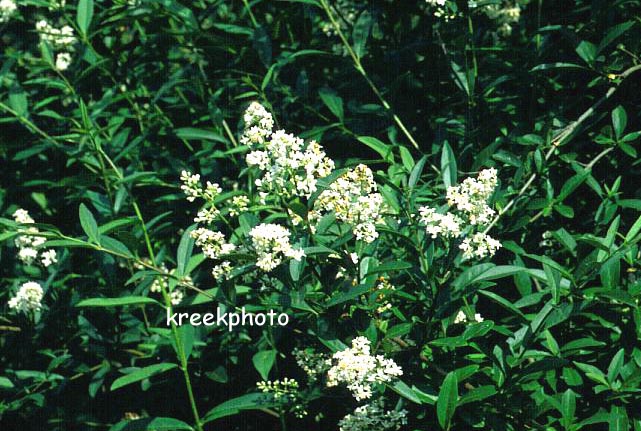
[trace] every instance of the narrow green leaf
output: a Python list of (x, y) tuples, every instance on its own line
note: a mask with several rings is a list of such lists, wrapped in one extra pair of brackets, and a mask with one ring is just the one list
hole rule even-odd
[(343, 99), (333, 90), (327, 87), (319, 89), (319, 95), (322, 101), (335, 116), (343, 123), (344, 117)]
[(254, 410), (272, 407), (273, 403), (262, 393), (252, 393), (231, 399), (220, 404), (207, 412), (203, 419), (203, 424), (210, 422), (217, 419), (237, 414), (245, 410)]
[(437, 415), (438, 421), (442, 429), (447, 430), (449, 429), (453, 417), (458, 404), (458, 380), (455, 372), (450, 372), (446, 377), (440, 389), (436, 406), (437, 410)]
[(617, 140), (623, 136), (625, 129), (627, 125), (627, 114), (625, 110), (622, 106), (617, 106), (612, 112), (611, 117), (612, 115), (612, 121), (613, 127)]
[(146, 304), (160, 304), (155, 300), (149, 297), (133, 296), (122, 296), (124, 297), (112, 298), (91, 298), (80, 301), (75, 307), (113, 307)]
[(82, 33), (86, 35), (92, 20), (94, 11), (94, 5), (93, 0), (79, 0), (77, 10), (77, 21), (79, 28)]
[(457, 180), (457, 164), (454, 152), (448, 142), (445, 142), (443, 145), (441, 155), (441, 171), (444, 184), (446, 188), (450, 187), (456, 184)]
[(94, 217), (90, 210), (83, 204), (81, 203), (79, 207), (79, 215), (81, 226), (83, 230), (88, 237), (91, 242), (99, 243), (99, 231), (98, 226)]
[(110, 388), (111, 392), (127, 385), (152, 377), (151, 376), (159, 374), (178, 367), (176, 364), (170, 363), (159, 363), (142, 368), (120, 377), (113, 382)]
[(390, 163), (394, 163), (394, 156), (392, 152), (392, 147), (389, 145), (384, 143), (378, 139), (374, 137), (365, 136), (361, 136), (357, 139), (378, 153), (386, 161)]

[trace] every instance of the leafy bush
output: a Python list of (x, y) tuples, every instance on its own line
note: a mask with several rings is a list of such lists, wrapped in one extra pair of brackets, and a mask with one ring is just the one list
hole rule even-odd
[(641, 231), (638, 154), (641, 75), (641, 3), (637, 0), (340, 1), (99, 0), (1, 0), (0, 135), (0, 239), (2, 244), (0, 423), (9, 429), (202, 430), (502, 430), (641, 430), (641, 280), (637, 277)]

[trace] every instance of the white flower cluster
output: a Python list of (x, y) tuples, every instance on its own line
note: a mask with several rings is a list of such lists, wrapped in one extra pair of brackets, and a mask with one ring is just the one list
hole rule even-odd
[(51, 0), (49, 1), (49, 5), (48, 7), (50, 11), (58, 10), (63, 9), (66, 5), (66, 0)]
[(290, 258), (296, 260), (301, 260), (305, 255), (303, 249), (296, 249), (292, 247), (289, 240), (290, 232), (284, 227), (279, 225), (268, 223), (264, 223), (254, 227), (249, 233), (251, 238), (253, 247), (257, 255), (256, 265), (264, 271), (269, 272), (279, 265), (286, 258)]
[(295, 379), (285, 378), (282, 380), (268, 381), (264, 381), (257, 383), (257, 387), (262, 392), (271, 396), (273, 400), (282, 404), (294, 404), (291, 410), (296, 417), (300, 419), (306, 416), (307, 412), (304, 405), (300, 403), (299, 394), (299, 384)]
[(328, 371), (328, 377), (327, 386), (332, 387), (344, 382), (357, 401), (371, 398), (373, 391), (373, 385), (389, 382), (403, 374), (402, 369), (392, 360), (380, 355), (372, 356), (370, 342), (366, 337), (359, 336), (352, 341), (352, 347), (335, 353), (327, 363), (332, 366)]
[(201, 248), (206, 256), (211, 259), (217, 259), (234, 251), (236, 248), (235, 244), (227, 243), (224, 235), (220, 232), (216, 232), (206, 228), (199, 228), (192, 231), (189, 235), (195, 240), (195, 244)]
[(398, 411), (394, 410), (385, 410), (383, 401), (379, 399), (371, 403), (356, 408), (353, 413), (346, 415), (339, 423), (339, 431), (378, 431), (399, 430), (401, 426), (407, 424), (407, 411), (403, 410)]
[(484, 225), (490, 222), (495, 213), (487, 204), (487, 201), (493, 192), (497, 184), (497, 171), (493, 168), (480, 171), (477, 179), (471, 178), (467, 178), (459, 185), (449, 187), (447, 191), (447, 200), (449, 205), (454, 207), (463, 213), (471, 225)]
[[(190, 233), (191, 237), (195, 240), (195, 244), (201, 248), (205, 256), (214, 260), (218, 260), (236, 250), (236, 245), (231, 243), (226, 242), (224, 234), (205, 228), (198, 228)], [(212, 275), (218, 282), (228, 278), (233, 268), (230, 262), (226, 260), (223, 260), (212, 268)]]
[(192, 202), (199, 197), (203, 199), (208, 203), (213, 204), (214, 199), (222, 193), (222, 189), (218, 183), (212, 183), (207, 181), (206, 186), (203, 188), (201, 183), (199, 174), (193, 174), (190, 172), (183, 170), (180, 178), (183, 183), (180, 187), (186, 195), (189, 202)]
[(456, 13), (448, 7), (446, 0), (425, 0), (428, 6), (433, 10), (432, 12), (434, 16), (447, 22), (457, 17)]
[(375, 289), (379, 291), (379, 292), (375, 300), (382, 305), (377, 306), (377, 313), (380, 314), (392, 308), (393, 307), (392, 303), (388, 300), (389, 293), (396, 290), (395, 286), (391, 284), (390, 280), (384, 277), (380, 277)]
[(371, 244), (378, 236), (375, 225), (383, 222), (381, 211), (383, 207), (383, 199), (380, 193), (376, 192), (377, 187), (372, 172), (366, 165), (361, 164), (347, 172), (330, 184), (329, 188), (322, 192), (315, 203), (315, 210), (321, 213), (334, 211), (337, 220), (350, 224), (357, 239)]
[(486, 5), (483, 9), (484, 13), (491, 19), (496, 21), (499, 25), (497, 32), (501, 36), (506, 37), (511, 35), (513, 30), (513, 25), (519, 22), (521, 14), (521, 9), (518, 3), (514, 4), (508, 4), (500, 5), (496, 4)]
[(328, 358), (326, 355), (307, 350), (303, 350), (295, 348), (292, 353), (299, 367), (301, 367), (308, 377), (308, 381), (312, 383), (316, 382), (329, 368), (328, 363)]
[(36, 282), (31, 281), (22, 284), (15, 296), (9, 300), (8, 304), (9, 308), (16, 310), (18, 312), (22, 312), (27, 313), (31, 311), (39, 311), (41, 308), (41, 304), (44, 293), (40, 284)]
[(438, 213), (434, 208), (426, 207), (422, 207), (419, 209), (420, 219), (421, 223), (425, 225), (427, 233), (431, 235), (431, 238), (443, 237), (448, 238), (455, 238), (461, 236), (461, 225), (464, 223), (462, 219), (454, 214), (448, 212), (444, 214)]
[(72, 59), (70, 52), (74, 50), (74, 45), (77, 41), (72, 27), (68, 25), (58, 28), (53, 26), (43, 19), (36, 23), (36, 29), (39, 34), (41, 41), (49, 43), (54, 49), (64, 51), (57, 54), (54, 65), (55, 68), (60, 71), (65, 71), (71, 63)]
[[(52, 249), (42, 249), (42, 245), (46, 242), (46, 238), (37, 235), (40, 231), (35, 227), (29, 227), (27, 228), (18, 228), (19, 235), (15, 240), (15, 244), (18, 250), (18, 257), (25, 265), (30, 265), (36, 261), (46, 268), (57, 262), (57, 258), (56, 251)], [(14, 212), (13, 217), (16, 222), (22, 224), (31, 224), (36, 223), (29, 214), (27, 210), (19, 209)]]
[[(157, 276), (154, 280), (149, 290), (154, 293), (161, 293), (165, 289), (169, 289), (170, 285), (168, 281), (168, 276), (171, 276), (175, 271), (175, 269), (169, 270), (165, 264), (161, 263), (159, 266), (162, 272), (162, 275)], [(179, 283), (178, 285), (174, 286), (173, 290), (169, 294), (171, 305), (179, 305), (184, 298), (184, 290)], [(191, 283), (192, 281), (191, 277), (185, 276), (182, 280), (183, 283)]]
[(268, 112), (264, 106), (257, 102), (252, 102), (245, 111), (243, 118), (245, 127), (244, 132), (240, 139), (241, 144), (249, 146), (251, 148), (258, 145), (263, 145), (271, 134), (274, 126), (274, 122), (272, 114)]
[(484, 321), (483, 317), (479, 313), (475, 313), (473, 319), (468, 319), (467, 315), (466, 314), (463, 310), (459, 310), (459, 311), (455, 317), (454, 324), (458, 324), (467, 323), (470, 321), (473, 322), (480, 323)]
[(271, 394), (275, 400), (292, 397), (298, 392), (299, 386), (298, 382), (295, 379), (285, 378), (283, 380), (267, 381), (262, 381), (257, 384), (258, 389), (262, 392)]
[(0, 23), (8, 21), (11, 17), (17, 10), (17, 5), (15, 0), (0, 0)]
[(280, 195), (288, 198), (294, 196), (309, 197), (317, 190), (317, 180), (328, 175), (334, 169), (334, 162), (326, 156), (321, 145), (314, 141), (307, 143), (302, 139), (279, 129), (272, 133), (273, 119), (263, 106), (254, 101), (249, 107), (244, 115), (245, 131), (240, 141), (251, 148), (259, 148), (247, 154), (246, 161), (248, 166), (254, 166), (262, 171), (262, 177), (255, 180), (255, 184), (259, 189), (262, 203), (270, 193)]
[[(480, 172), (477, 178), (467, 178), (459, 185), (449, 187), (447, 191), (447, 201), (450, 208), (457, 212), (438, 213), (434, 208), (426, 206), (419, 208), (419, 220), (425, 227), (427, 233), (433, 238), (441, 237), (447, 239), (463, 237), (463, 231), (477, 229), (490, 223), (495, 212), (487, 203), (498, 182), (496, 169), (490, 168)], [(487, 256), (493, 256), (501, 246), (500, 242), (481, 232), (476, 232), (465, 238), (459, 246), (463, 253), (463, 259), (477, 258), (481, 259)]]
[(475, 258), (482, 259), (488, 256), (493, 256), (500, 247), (502, 246), (500, 242), (481, 232), (476, 232), (471, 238), (469, 237), (463, 240), (459, 247), (462, 250), (464, 259), (468, 259)]
[(231, 202), (229, 213), (231, 216), (236, 217), (243, 213), (247, 211), (250, 202), (248, 197), (245, 195), (240, 195), (232, 197)]

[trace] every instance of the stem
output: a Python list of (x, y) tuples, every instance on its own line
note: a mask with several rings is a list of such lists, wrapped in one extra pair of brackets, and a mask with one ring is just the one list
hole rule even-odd
[(259, 27), (256, 19), (247, 0), (243, 0), (243, 3), (246, 10), (247, 11), (253, 26), (256, 28), (258, 28)]
[[(563, 129), (552, 139), (551, 146), (544, 157), (547, 162), (552, 156), (555, 150), (561, 145), (570, 140), (573, 136), (596, 111), (601, 105), (611, 98), (625, 80), (631, 75), (641, 70), (641, 65), (636, 65), (627, 69), (618, 76), (619, 82), (609, 88), (605, 95), (601, 97), (598, 101), (584, 112), (579, 118)], [(501, 209), (492, 221), (484, 231), (487, 234), (496, 224), (500, 219), (528, 189), (537, 177), (537, 173), (533, 173), (528, 179), (524, 185), (517, 194), (505, 207)]]
[[(604, 150), (598, 154), (595, 158), (588, 163), (584, 169), (587, 170), (591, 170), (596, 163), (606, 155), (615, 149), (615, 147), (609, 147)], [(535, 221), (539, 219), (544, 213), (544, 209), (543, 209), (538, 212), (530, 219), (530, 223)]]
[(338, 35), (350, 56), (356, 69), (363, 77), (371, 89), (377, 97), (385, 109), (391, 114), (394, 121), (415, 149), (420, 150), (420, 147), (400, 118), (394, 113), (390, 105), (377, 87), (370, 78), (362, 65), (360, 59), (356, 54), (349, 43), (326, 0), (320, 0), (320, 3), (326, 13)]

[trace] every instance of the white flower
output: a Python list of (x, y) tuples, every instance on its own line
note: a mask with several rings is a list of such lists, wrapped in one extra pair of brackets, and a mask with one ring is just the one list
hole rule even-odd
[(219, 265), (215, 265), (212, 270), (212, 275), (214, 279), (220, 282), (225, 279), (229, 279), (232, 269), (231, 263), (228, 261), (222, 261)]
[(226, 255), (234, 251), (236, 247), (234, 244), (226, 243), (224, 234), (205, 228), (198, 228), (191, 232), (190, 235), (195, 241), (196, 245), (202, 248), (204, 255), (211, 259), (217, 259), (221, 256)]
[(459, 310), (455, 318), (454, 323), (455, 324), (465, 323), (467, 320), (467, 316), (463, 310)]
[(461, 243), (459, 247), (463, 252), (463, 259), (467, 259), (476, 258), (481, 259), (487, 256), (493, 256), (500, 247), (502, 246), (500, 242), (481, 232), (479, 232), (474, 234), (471, 238), (467, 238)]
[(183, 170), (180, 178), (183, 183), (181, 188), (187, 196), (187, 200), (192, 203), (197, 197), (201, 196), (203, 192), (199, 174), (193, 174), (190, 172)]
[(260, 192), (288, 197), (299, 196), (309, 197), (317, 190), (317, 180), (330, 174), (334, 167), (333, 161), (327, 157), (321, 146), (315, 140), (306, 144), (303, 139), (287, 133), (283, 130), (278, 130), (269, 136), (259, 150), (253, 151), (247, 154), (246, 159), (248, 166), (254, 166), (262, 171), (262, 176), (256, 179), (255, 183)]
[(370, 341), (363, 336), (352, 339), (352, 347), (335, 353), (327, 363), (332, 366), (328, 371), (327, 386), (332, 387), (344, 382), (357, 401), (370, 398), (373, 392), (373, 384), (386, 383), (403, 374), (402, 370), (392, 359), (388, 359), (381, 355), (373, 356), (371, 352)]
[(45, 20), (41, 20), (36, 23), (36, 30), (38, 31), (41, 40), (50, 43), (54, 48), (61, 49), (72, 50), (73, 46), (76, 42), (76, 38), (72, 27), (66, 25), (60, 28), (56, 28), (52, 26)]
[[(456, 316), (453, 324), (457, 324), (468, 323), (468, 318), (466, 314), (463, 310), (459, 310), (459, 311)], [(475, 313), (472, 321), (478, 323), (480, 323), (484, 321), (484, 319), (481, 315), (480, 313)]]
[(425, 0), (427, 4), (428, 4), (432, 6), (445, 6), (446, 2), (446, 0)]
[(232, 197), (231, 201), (231, 205), (229, 210), (229, 214), (233, 217), (239, 216), (242, 213), (247, 212), (249, 203), (250, 202), (248, 197), (244, 195), (240, 195)]
[(15, 0), (0, 0), (0, 23), (8, 21), (11, 16), (17, 11), (17, 5)]
[(57, 54), (56, 58), (55, 65), (56, 70), (61, 71), (66, 71), (69, 66), (72, 60), (71, 54), (64, 52), (63, 53)]
[(179, 305), (182, 301), (184, 298), (184, 292), (176, 287), (170, 294), (170, 301), (172, 305)]
[(419, 207), (420, 222), (425, 225), (427, 233), (431, 235), (431, 238), (443, 237), (448, 238), (453, 238), (461, 236), (461, 226), (463, 222), (460, 217), (448, 212), (444, 214), (437, 213), (435, 209), (428, 207)]
[(375, 192), (376, 188), (372, 171), (365, 165), (361, 164), (347, 172), (330, 184), (329, 188), (322, 192), (315, 203), (314, 209), (319, 212), (334, 212), (338, 220), (350, 224), (357, 239), (369, 243), (374, 241), (378, 236), (375, 225), (383, 222), (381, 214), (383, 207), (383, 199), (380, 193)]
[(290, 232), (285, 227), (274, 224), (261, 224), (256, 226), (249, 232), (252, 242), (253, 247), (257, 255), (256, 265), (264, 271), (269, 272), (280, 264), (286, 258), (290, 258), (296, 260), (301, 260), (305, 252), (301, 249), (294, 249), (291, 245), (289, 241)]
[(399, 430), (401, 426), (407, 424), (407, 411), (403, 410), (398, 411), (394, 410), (389, 411), (385, 411), (383, 400), (379, 399), (368, 404), (356, 408), (353, 413), (346, 415), (339, 423), (339, 431), (380, 431)]
[(204, 208), (199, 211), (194, 219), (194, 223), (203, 223), (210, 224), (214, 222), (216, 218), (220, 215), (220, 211), (214, 207)]
[(448, 204), (454, 207), (464, 215), (472, 225), (487, 225), (496, 212), (487, 205), (487, 201), (493, 192), (497, 184), (497, 171), (493, 167), (480, 172), (477, 179), (467, 178), (459, 185), (449, 187), (447, 191), (447, 196)]
[(292, 352), (298, 366), (302, 368), (308, 376), (308, 381), (312, 383), (318, 380), (329, 368), (327, 355), (317, 353), (310, 349), (306, 350), (302, 350), (295, 348)]
[(274, 124), (273, 116), (258, 102), (252, 102), (246, 110), (243, 117), (245, 125), (245, 131), (240, 140), (243, 145), (247, 145), (251, 147), (264, 144), (266, 140), (271, 134)]
[[(40, 232), (36, 227), (20, 228), (18, 230), (19, 236), (13, 241), (18, 250), (18, 257), (24, 264), (29, 265), (39, 260), (41, 264), (45, 267), (57, 262), (55, 250), (43, 250), (42, 245), (47, 241), (43, 236), (37, 236)], [(22, 224), (34, 224), (35, 222), (26, 210), (19, 209), (14, 212), (13, 217), (16, 222)]]
[(57, 261), (57, 255), (55, 250), (51, 249), (49, 250), (45, 250), (41, 255), (41, 262), (44, 267), (48, 267), (53, 264), (58, 262)]
[(30, 224), (35, 223), (34, 219), (30, 217), (30, 216), (27, 210), (21, 209), (19, 209), (15, 211), (13, 215), (14, 219), (17, 223), (26, 224)]
[(19, 312), (39, 311), (41, 308), (41, 303), (44, 293), (40, 284), (32, 281), (30, 282), (25, 282), (19, 289), (15, 296), (9, 300), (8, 304), (9, 308), (13, 309)]

